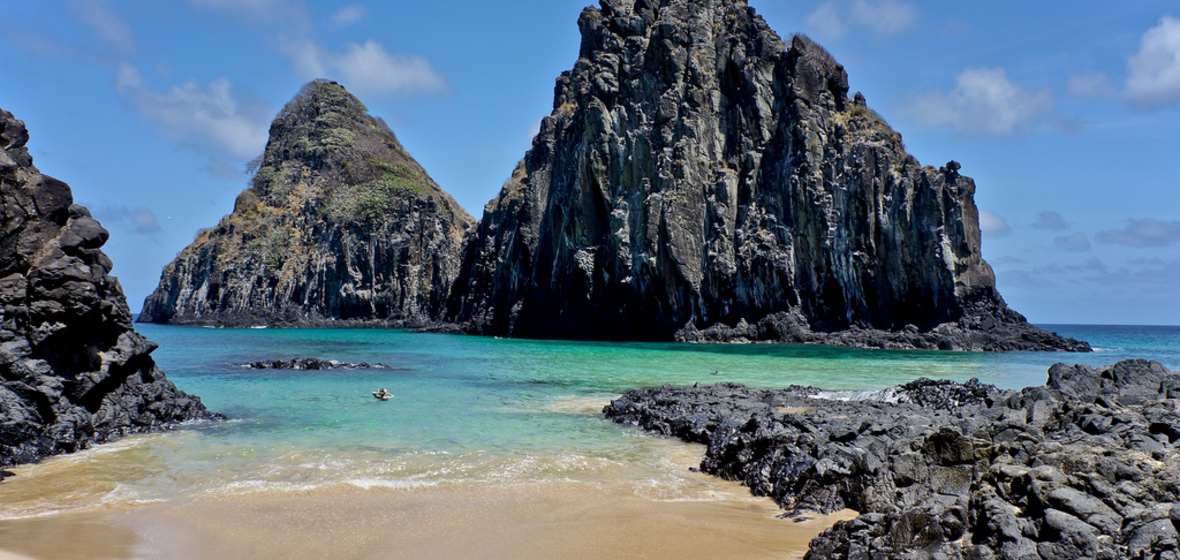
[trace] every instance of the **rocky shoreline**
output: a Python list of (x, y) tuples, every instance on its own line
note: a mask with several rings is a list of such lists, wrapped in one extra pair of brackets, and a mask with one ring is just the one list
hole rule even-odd
[(790, 515), (851, 509), (862, 513), (857, 519), (839, 523), (812, 541), (808, 559), (904, 558), (909, 559), (1180, 559), (1180, 375), (1153, 361), (1131, 360), (1096, 369), (1081, 365), (1053, 365), (1046, 385), (1007, 392), (982, 383), (920, 380), (857, 400), (821, 399), (816, 388), (756, 389), (730, 383), (688, 387), (669, 386), (631, 391), (607, 406), (603, 413), (613, 421), (708, 446), (702, 471), (745, 484), (756, 494), (771, 497)]
[(913, 325), (894, 331), (860, 326), (829, 332), (814, 330), (799, 311), (774, 313), (752, 324), (742, 320), (732, 327), (722, 324), (716, 324), (704, 329), (697, 329), (693, 323), (676, 332), (674, 341), (688, 343), (746, 343), (815, 344), (856, 348), (967, 351), (1062, 351), (1087, 353), (1093, 351), (1089, 343), (1047, 331), (1028, 323), (1024, 317), (1006, 307), (991, 313), (976, 313), (923, 330)]

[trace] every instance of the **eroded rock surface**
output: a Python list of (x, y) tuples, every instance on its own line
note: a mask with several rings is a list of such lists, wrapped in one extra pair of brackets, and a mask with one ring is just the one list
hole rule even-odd
[(29, 137), (25, 124), (6, 111), (0, 110), (0, 264), (0, 466), (31, 462), (49, 455), (71, 452), (129, 434), (164, 429), (173, 423), (210, 416), (198, 398), (180, 392), (161, 372), (149, 354), (157, 347), (134, 331), (130, 312), (118, 281), (109, 274), (113, 264), (100, 249), (110, 236), (85, 207), (74, 204), (71, 190), (65, 183), (38, 172), (26, 147)]
[(924, 560), (1011, 559), (1180, 559), (1177, 530), (1180, 520), (1180, 376), (1155, 362), (1132, 360), (1097, 369), (1059, 364), (1050, 368), (1048, 384), (1013, 393), (977, 383), (921, 382), (878, 393), (876, 400), (846, 402), (814, 398), (815, 388), (753, 389), (734, 384), (636, 390), (611, 403), (603, 412), (614, 421), (709, 445), (701, 470), (748, 485), (755, 494), (771, 497), (791, 514), (849, 508), (862, 513), (857, 519), (839, 523), (812, 541), (807, 558), (833, 560), (879, 558)]
[(307, 84), (273, 121), (268, 143), (251, 184), (237, 199), (234, 210), (215, 227), (205, 230), (163, 271), (159, 287), (146, 299), (139, 321), (190, 325), (243, 326), (359, 326), (408, 327), (428, 325), (440, 315), (458, 269), (463, 233), (475, 222), (407, 153), (384, 122), (367, 114), (367, 108), (338, 83), (321, 80)]
[(974, 182), (952, 161), (942, 168), (924, 167), (906, 152), (900, 136), (856, 94), (850, 98), (846, 73), (822, 48), (800, 35), (785, 43), (743, 0), (602, 0), (600, 8), (586, 8), (578, 22), (583, 42), (577, 63), (557, 80), (553, 113), (543, 121), (532, 146), (496, 199), (491, 201), (468, 247), (449, 307), (450, 317), (473, 333), (538, 338), (812, 342), (856, 346), (981, 350), (1089, 350), (1088, 345), (1042, 331), (1008, 308), (996, 290), (993, 272), (982, 258)]

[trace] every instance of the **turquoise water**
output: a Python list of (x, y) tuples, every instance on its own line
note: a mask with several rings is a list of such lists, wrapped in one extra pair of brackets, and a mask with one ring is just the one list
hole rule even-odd
[[(688, 491), (675, 469), (666, 469), (669, 446), (603, 420), (598, 412), (606, 402), (627, 389), (669, 383), (684, 384), (734, 381), (759, 386), (815, 385), (826, 389), (855, 391), (878, 389), (923, 377), (965, 380), (975, 377), (1008, 389), (1044, 383), (1048, 366), (1060, 362), (1100, 365), (1131, 357), (1146, 357), (1180, 370), (1180, 327), (1046, 326), (1060, 333), (1089, 341), (1099, 350), (1092, 354), (875, 351), (812, 346), (631, 344), (507, 340), (378, 330), (236, 330), (140, 325), (138, 330), (161, 345), (154, 357), (172, 381), (230, 419), (224, 422), (198, 422), (171, 433), (139, 437), (21, 469), (19, 477), (0, 487), (0, 517), (40, 514), (71, 507), (140, 502), (248, 490), (316, 488), (336, 484), (396, 487), (478, 484), (514, 485), (558, 480), (594, 484), (636, 480), (673, 499)], [(246, 369), (243, 362), (304, 356), (355, 362), (381, 362), (392, 370), (289, 371)], [(384, 403), (369, 394), (384, 386), (397, 396)]]

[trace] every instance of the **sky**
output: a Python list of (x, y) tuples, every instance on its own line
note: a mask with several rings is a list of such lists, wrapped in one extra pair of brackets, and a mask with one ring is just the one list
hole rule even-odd
[[(234, 199), (247, 185), (246, 163), (263, 152), (270, 120), (307, 80), (336, 79), (392, 127), (409, 153), (477, 220), (529, 146), (541, 118), (552, 110), (554, 80), (577, 61), (577, 15), (591, 0), (405, 2), (292, 0), (0, 0), (0, 107), (25, 121), (31, 133), (30, 150), (40, 171), (63, 180), (113, 235), (105, 247), (134, 311), (158, 283), (161, 269), (196, 236), (232, 210)], [(922, 164), (940, 166), (953, 159), (976, 181), (985, 258), (996, 270), (998, 289), (1011, 306), (1037, 324), (1180, 324), (1180, 6), (1175, 0), (950, 2), (927, 0), (748, 0), (782, 38), (802, 32), (827, 48), (848, 72), (850, 85), (902, 135), (907, 148)]]

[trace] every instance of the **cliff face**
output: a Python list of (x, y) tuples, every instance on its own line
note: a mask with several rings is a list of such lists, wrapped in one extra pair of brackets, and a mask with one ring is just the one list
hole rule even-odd
[(785, 43), (742, 0), (602, 0), (600, 9), (586, 8), (578, 22), (583, 39), (578, 62), (557, 80), (554, 108), (509, 182), (489, 205), (468, 247), (448, 312), (471, 332), (522, 337), (663, 340), (767, 340), (872, 346), (979, 349), (1088, 349), (1032, 327), (997, 294), (992, 270), (981, 257), (974, 181), (959, 174), (957, 162), (938, 169), (924, 167), (906, 153), (900, 137), (857, 94), (849, 99), (846, 72), (821, 48), (800, 35)]
[(307, 84), (272, 123), (269, 140), (250, 187), (238, 197), (233, 212), (213, 228), (200, 232), (195, 241), (164, 269), (159, 287), (146, 299), (140, 322), (229, 326), (271, 325), (292, 326), (368, 323), (389, 326), (423, 325), (440, 314), (458, 269), (463, 232), (475, 222), (404, 150), (390, 129), (339, 84), (321, 80)]
[(131, 315), (118, 281), (109, 275), (113, 264), (100, 249), (110, 236), (84, 207), (74, 204), (68, 185), (38, 172), (26, 148), (28, 133), (23, 122), (0, 109), (0, 275), (0, 466), (33, 461), (52, 454), (70, 452), (128, 434), (162, 429), (170, 423), (210, 416), (198, 399), (179, 391), (160, 371), (149, 354), (157, 347), (133, 330)]

